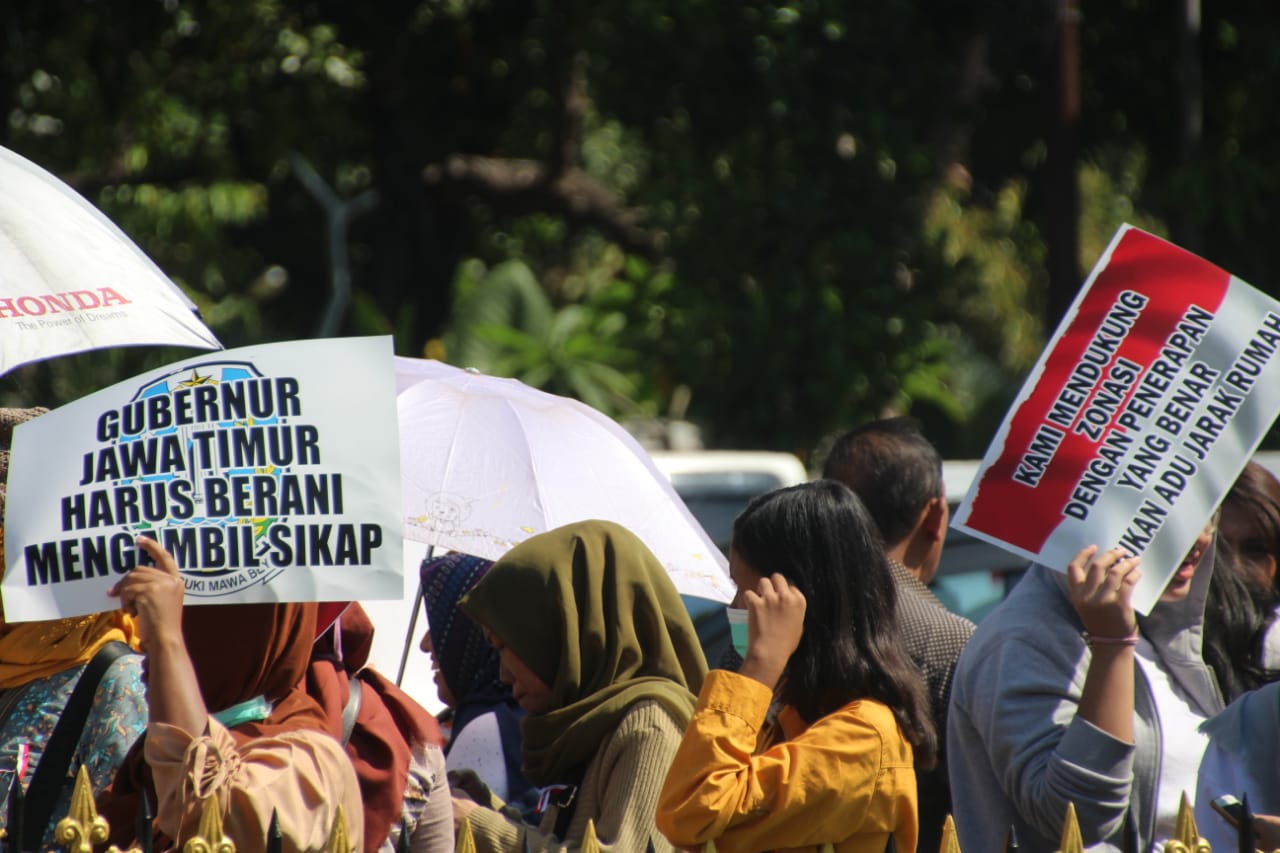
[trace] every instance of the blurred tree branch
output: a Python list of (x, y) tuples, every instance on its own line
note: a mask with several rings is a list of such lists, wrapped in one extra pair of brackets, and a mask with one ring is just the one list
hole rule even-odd
[(449, 195), (475, 195), (490, 203), (501, 205), (504, 213), (516, 215), (539, 212), (561, 216), (576, 228), (594, 228), (626, 251), (651, 259), (661, 256), (660, 238), (643, 227), (643, 212), (628, 207), (598, 180), (576, 165), (560, 169), (529, 159), (491, 157), (476, 155), (453, 155), (442, 164), (432, 164), (423, 170), (422, 177), (427, 186)]

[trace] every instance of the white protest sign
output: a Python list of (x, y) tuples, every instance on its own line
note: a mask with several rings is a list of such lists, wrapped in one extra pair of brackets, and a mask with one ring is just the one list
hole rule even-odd
[(136, 535), (152, 536), (174, 554), (182, 572), (189, 604), (399, 598), (402, 592), (399, 450), (391, 340), (385, 337), (301, 341), (254, 346), (191, 359), (128, 380), (43, 415), (15, 429), (8, 485), (3, 594), (6, 617), (11, 622), (93, 613), (118, 606), (106, 591), (137, 562)]
[(0, 374), (27, 362), (104, 347), (165, 344), (205, 349), (220, 349), (220, 343), (196, 316), (192, 302), (115, 224), (62, 181), (19, 155), (0, 147), (0, 280)]
[(1032, 372), (996, 436), (952, 525), (1032, 560), (1063, 571), (1076, 552), (1091, 543), (1103, 548), (1120, 546), (1142, 557), (1142, 577), (1132, 601), (1141, 613), (1150, 610), (1280, 410), (1280, 303), (1195, 255), (1130, 226), (1122, 227), (1100, 260)]

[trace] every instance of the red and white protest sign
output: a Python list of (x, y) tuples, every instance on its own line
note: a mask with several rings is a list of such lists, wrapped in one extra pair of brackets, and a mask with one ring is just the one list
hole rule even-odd
[(1157, 237), (1126, 225), (1117, 232), (1036, 365), (988, 450), (978, 477), (955, 515), (954, 526), (1059, 571), (1085, 545), (1120, 546), (1142, 557), (1142, 577), (1132, 601), (1142, 613), (1151, 609), (1198, 534), (1274, 420), (1280, 408), (1280, 303), (1212, 264)]

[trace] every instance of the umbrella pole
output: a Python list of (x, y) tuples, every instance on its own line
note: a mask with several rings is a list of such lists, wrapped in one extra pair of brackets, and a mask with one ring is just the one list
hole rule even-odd
[[(416, 631), (416, 624), (421, 606), (424, 598), (424, 590), (420, 577), (415, 597), (414, 604), (402, 651), (402, 654), (395, 683), (400, 687), (407, 665), (407, 660), (412, 641)], [(434, 553), (434, 545), (429, 545), (427, 549), (425, 559), (431, 559)]]

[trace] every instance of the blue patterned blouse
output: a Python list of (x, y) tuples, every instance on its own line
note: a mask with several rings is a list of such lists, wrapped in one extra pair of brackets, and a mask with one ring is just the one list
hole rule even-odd
[[(95, 795), (112, 781), (116, 769), (130, 747), (147, 726), (147, 709), (144, 685), (141, 680), (143, 655), (129, 654), (119, 658), (108, 668), (97, 689), (94, 700), (44, 837), (42, 849), (53, 850), (53, 831), (58, 820), (67, 815), (75, 777), (80, 766), (86, 767)], [(24, 742), (29, 744), (30, 754), (24, 785), (29, 784), (62, 710), (72, 693), (84, 666), (73, 668), (0, 693), (0, 708), (11, 708), (0, 726), (0, 798), (6, 800), (21, 746)], [(0, 827), (7, 821), (7, 802), (0, 802)]]

